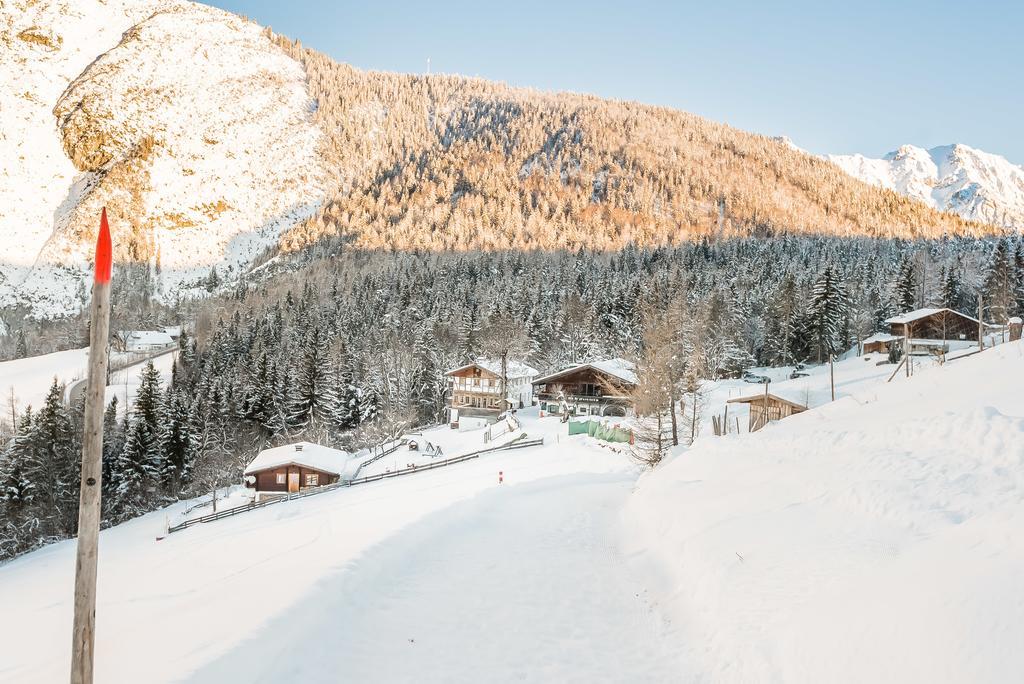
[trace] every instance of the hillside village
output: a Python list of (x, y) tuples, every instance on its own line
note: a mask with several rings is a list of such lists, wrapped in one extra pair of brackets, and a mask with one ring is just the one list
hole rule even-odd
[[(977, 342), (938, 355), (931, 345), (918, 345), (910, 377), (883, 352), (849, 353), (832, 365), (751, 370), (771, 382), (722, 379), (706, 387), (706, 414), (692, 445), (670, 448), (661, 467), (641, 474), (628, 444), (573, 431), (572, 425), (597, 420), (633, 429), (631, 416), (601, 416), (599, 383), (555, 383), (606, 367), (624, 381), (622, 361), (596, 361), (532, 379), (533, 399), (519, 395), (519, 383), (505, 395), (508, 417), (457, 426), (454, 421), (397, 436), (393, 448), (353, 454), (303, 442), (262, 451), (249, 465), (245, 481), (219, 493), (218, 512), (243, 511), (166, 533), (181, 522), (210, 516), (210, 496), (189, 500), (105, 531), (100, 614), (102, 628), (130, 657), (114, 658), (100, 646), (101, 673), (115, 681), (128, 681), (156, 663), (168, 680), (212, 681), (268, 673), (317, 681), (325, 670), (271, 657), (233, 657), (240, 641), (268, 644), (282, 615), (303, 615), (307, 626), (290, 639), (333, 642), (330, 660), (353, 677), (403, 678), (418, 669), (442, 667), (456, 679), (480, 667), (508, 667), (523, 638), (503, 641), (501, 650), (461, 632), (458, 618), (468, 609), (455, 594), (437, 592), (431, 572), (458, 578), (464, 598), (486, 596), (481, 580), (494, 591), (520, 596), (537, 571), (496, 549), (530, 541), (511, 522), (525, 504), (535, 512), (514, 524), (560, 520), (593, 496), (624, 512), (624, 531), (598, 517), (586, 529), (569, 525), (559, 546), (569, 562), (594, 568), (594, 580), (553, 586), (565, 608), (545, 608), (548, 630), (562, 629), (579, 618), (580, 601), (592, 603), (601, 620), (632, 620), (644, 644), (600, 635), (587, 620), (587, 651), (568, 650), (563, 672), (614, 672), (652, 679), (723, 663), (692, 651), (693, 634), (705, 634), (710, 655), (731, 651), (737, 638), (754, 645), (734, 664), (745, 677), (774, 679), (772, 664), (795, 638), (820, 646), (816, 659), (784, 661), (811, 677), (840, 645), (840, 633), (822, 633), (799, 616), (832, 596), (821, 579), (788, 596), (774, 635), (743, 636), (750, 626), (726, 591), (746, 591), (759, 610), (773, 610), (772, 597), (741, 578), (720, 587), (712, 578), (748, 571), (814, 577), (836, 565), (816, 552), (829, 544), (827, 529), (863, 506), (892, 508), (886, 533), (863, 527), (863, 548), (844, 551), (844, 578), (854, 581), (858, 567), (926, 562), (936, 587), (951, 570), (936, 572), (923, 540), (893, 529), (928, 524), (935, 534), (954, 534), (953, 527), (991, 525), (980, 512), (1024, 487), (1016, 474), (996, 488), (979, 474), (1022, 457), (1012, 435), (1021, 405), (1016, 383), (1008, 382), (1024, 358), (1009, 331), (991, 329), (981, 354)], [(62, 669), (61, 658), (39, 658), (37, 646), (59, 635), (69, 606), (63, 595), (74, 542), (63, 542), (0, 566), (0, 600), (34, 627), (4, 636), (14, 656), (0, 672), (24, 682), (47, 681)], [(850, 501), (827, 493), (831, 513), (795, 514), (782, 527), (804, 533), (765, 533), (760, 513), (714, 532), (722, 479), (751, 512), (786, 501), (819, 509), (834, 466), (853, 476), (847, 487), (869, 482), (879, 467), (891, 485)], [(1013, 630), (998, 634), (981, 626), (1013, 616), (1013, 601), (1003, 601), (1004, 611), (974, 616), (984, 637), (962, 643), (951, 661), (956, 678), (936, 675), (935, 681), (979, 680), (1016, 666), (1009, 661), (992, 671), (991, 652), (1012, 653)], [(715, 436), (711, 418), (738, 398), (761, 395), (763, 385), (773, 395), (798, 397), (806, 410), (757, 428)], [(447, 557), (458, 552), (447, 526), (478, 529), (466, 541), (501, 554), (507, 567), (487, 579), (458, 571)], [(386, 629), (360, 598), (370, 575), (403, 589), (404, 630)], [(945, 500), (942, 490), (921, 490), (911, 506), (899, 482), (939, 483), (961, 471), (975, 473), (975, 483), (959, 486), (957, 520), (934, 519), (927, 510)], [(941, 430), (922, 459), (891, 446), (907, 431)], [(736, 470), (746, 463), (758, 477), (788, 478), (808, 466), (819, 473), (793, 485), (764, 489)], [(451, 370), (453, 389), (468, 375), (480, 378), (479, 395), (492, 393), (484, 378), (495, 365), (486, 361)], [(289, 588), (255, 607), (245, 596), (279, 575), (290, 577)], [(479, 651), (462, 662), (438, 661), (435, 648), (454, 639)], [(1021, 549), (1011, 541), (982, 564), (998, 575)], [(937, 401), (947, 408), (971, 405), (956, 429), (940, 427), (945, 419), (929, 407)], [(500, 599), (483, 604), (497, 624), (514, 624), (516, 610)], [(964, 464), (955, 460), (982, 429), (994, 440)], [(252, 494), (270, 489), (285, 495), (275, 506), (251, 507)], [(731, 614), (731, 628), (708, 635), (710, 613)], [(926, 642), (898, 639), (911, 662), (931, 647)], [(891, 648), (883, 634), (858, 633), (865, 649)], [(309, 588), (329, 589), (331, 611), (317, 609)], [(856, 682), (876, 671), (865, 661), (839, 680)], [(705, 559), (669, 572), (680, 553)], [(867, 452), (845, 437), (851, 429), (871, 441)], [(676, 520), (707, 529), (700, 543)], [(384, 665), (375, 654), (397, 650), (405, 655)], [(793, 433), (815, 434), (793, 453)], [(783, 547), (793, 557), (788, 566), (772, 565)], [(952, 616), (940, 605), (930, 609), (940, 624)], [(537, 446), (506, 450), (525, 435)], [(416, 569), (404, 570), (408, 553), (417, 553)], [(873, 585), (850, 584), (849, 592), (869, 591)], [(847, 622), (868, 614), (849, 607)], [(697, 470), (707, 485), (688, 484)], [(631, 569), (626, 576), (613, 569), (625, 561)], [(972, 424), (971, 410), (990, 416)], [(141, 633), (131, 627), (140, 621), (152, 625)], [(367, 483), (344, 486), (355, 474)], [(595, 552), (607, 543), (623, 551)], [(433, 462), (465, 459), (437, 469)], [(590, 648), (599, 644), (608, 650), (599, 657)], [(376, 609), (393, 610), (388, 597)], [(445, 603), (444, 619), (433, 602)], [(589, 549), (590, 535), (603, 540)], [(184, 562), (202, 556), (209, 563)]]
[[(815, 7), (689, 3), (267, 3), (239, 0), (0, 0), (0, 684), (74, 684), (670, 682), (817, 684), (1019, 684), (1024, 675), (1024, 170), (1014, 116), (1022, 97), (1012, 86), (1024, 62), (1013, 50), (1024, 7), (982, 2), (949, 13), (928, 5)], [(956, 59), (936, 59), (935, 36), (956, 35)], [(896, 38), (870, 56), (863, 46), (881, 27)]]

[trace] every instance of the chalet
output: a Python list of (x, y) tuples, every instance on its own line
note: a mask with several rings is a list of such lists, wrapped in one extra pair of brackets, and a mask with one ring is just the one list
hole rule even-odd
[(618, 358), (579, 364), (533, 380), (534, 395), (538, 398), (541, 410), (553, 414), (624, 416), (632, 409), (631, 393), (638, 386), (634, 365), (623, 359)]
[(911, 353), (925, 353), (937, 348), (947, 352), (952, 346), (965, 346), (978, 342), (985, 328), (994, 327), (981, 322), (977, 319), (948, 308), (922, 308), (892, 317), (885, 321), (890, 327), (890, 335), (899, 337), (901, 342), (905, 338), (909, 338)]
[(448, 407), (450, 423), (464, 428), (480, 426), (495, 422), (502, 413), (509, 408), (521, 408), (532, 403), (532, 383), (538, 372), (524, 363), (516, 361), (508, 361), (506, 365), (507, 387), (502, 388), (502, 365), (500, 360), (480, 359), (450, 371), (446, 374), (449, 379), (450, 399)]
[(244, 469), (246, 487), (255, 489), (257, 500), (271, 496), (278, 496), (338, 482), (354, 461), (347, 452), (308, 442), (298, 442), (261, 451)]
[(761, 392), (747, 396), (728, 399), (727, 403), (747, 404), (749, 408), (749, 420), (748, 431), (753, 432), (759, 430), (772, 420), (779, 420), (806, 411), (808, 407), (792, 399), (767, 392)]

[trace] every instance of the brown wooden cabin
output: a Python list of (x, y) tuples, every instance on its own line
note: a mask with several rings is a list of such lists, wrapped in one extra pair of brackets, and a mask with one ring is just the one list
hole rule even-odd
[(350, 455), (346, 452), (307, 442), (301, 442), (263, 450), (244, 470), (246, 487), (256, 489), (257, 500), (270, 495), (281, 495), (336, 483), (345, 469)]
[(565, 412), (578, 415), (625, 416), (632, 407), (631, 393), (636, 388), (636, 379), (632, 365), (620, 358), (581, 364), (536, 379), (533, 383), (534, 395), (539, 401), (541, 410), (556, 415)]
[(770, 393), (760, 393), (752, 396), (729, 399), (726, 403), (744, 403), (749, 405), (749, 423), (748, 428), (749, 432), (757, 431), (766, 425), (769, 421), (778, 420), (806, 411), (807, 407)]
[(898, 315), (886, 320), (890, 327), (890, 334), (899, 337), (909, 336), (911, 340), (978, 341), (981, 328), (990, 326), (980, 323), (977, 319), (948, 308), (924, 308)]

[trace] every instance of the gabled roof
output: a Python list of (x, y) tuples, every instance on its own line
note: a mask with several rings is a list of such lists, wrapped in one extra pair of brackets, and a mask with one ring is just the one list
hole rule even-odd
[[(474, 367), (478, 367), (488, 371), (499, 377), (501, 376), (501, 363), (500, 359), (477, 359), (476, 361), (448, 371), (447, 376)], [(534, 377), (538, 374), (537, 370), (522, 362), (510, 360), (507, 363), (507, 373), (509, 378)]]
[(545, 383), (575, 372), (586, 369), (592, 369), (631, 385), (637, 385), (637, 377), (635, 373), (635, 365), (623, 358), (615, 358), (579, 364), (535, 379), (534, 384)]
[(919, 320), (944, 312), (978, 323), (978, 320), (970, 316), (948, 308), (921, 308), (886, 319), (885, 322), (891, 324), (911, 324)]
[(862, 344), (865, 344), (875, 342), (887, 342), (904, 339), (903, 337), (898, 335), (893, 335), (889, 333), (881, 332), (876, 332), (869, 337), (862, 340)]
[(268, 449), (262, 451), (245, 467), (244, 475), (288, 465), (297, 465), (336, 475), (342, 475), (351, 456), (348, 452), (308, 442), (298, 442)]
[(726, 403), (751, 403), (765, 398), (765, 396), (778, 402), (786, 404), (799, 411), (803, 411), (809, 408), (805, 405), (800, 403), (786, 398), (770, 392), (761, 392), (756, 394), (728, 399)]
[(162, 331), (128, 331), (124, 333), (126, 342), (130, 343), (156, 345), (172, 345), (174, 342), (170, 335)]

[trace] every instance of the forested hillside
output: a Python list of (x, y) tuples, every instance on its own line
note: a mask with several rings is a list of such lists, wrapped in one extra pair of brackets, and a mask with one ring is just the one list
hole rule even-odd
[(942, 213), (893, 192), (858, 182), (830, 163), (763, 136), (745, 132), (680, 111), (569, 93), (543, 93), (460, 76), (428, 76), (361, 71), (278, 37), (281, 46), (306, 67), (311, 95), (316, 98), (328, 169), (333, 169), (335, 186), (317, 215), (283, 237), (283, 245), (294, 249), (326, 235), (346, 235), (360, 246), (434, 249), (619, 248), (631, 242), (646, 245), (674, 244), (705, 235), (770, 236), (787, 233), (910, 238), (993, 232), (994, 228)]
[[(622, 356), (636, 360), (654, 378), (709, 379), (757, 364), (781, 365), (827, 357), (875, 331), (886, 316), (925, 304), (942, 304), (973, 313), (979, 291), (986, 299), (986, 317), (999, 322), (1024, 310), (1024, 244), (1017, 240), (951, 240), (915, 243), (824, 238), (698, 242), (673, 248), (629, 248), (613, 252), (390, 253), (352, 250), (335, 240), (276, 264), (280, 272), (206, 301), (192, 336), (186, 336), (170, 384), (148, 371), (127, 419), (109, 408), (105, 425), (105, 520), (115, 523), (183, 496), (206, 492), (215, 484), (237, 483), (244, 463), (264, 446), (302, 438), (348, 448), (366, 446), (401, 428), (440, 421), (446, 393), (445, 372), (476, 356), (508, 349), (544, 372), (593, 357)], [(18, 414), (16, 431), (0, 456), (0, 519), (5, 523), (0, 558), (73, 533), (81, 409), (65, 406), (57, 386), (44, 406)], [(678, 362), (671, 369), (661, 365), (669, 355)], [(656, 407), (662, 411), (669, 396), (667, 388)], [(0, 419), (0, 432), (12, 429), (9, 421)]]

